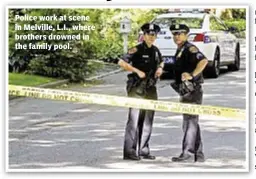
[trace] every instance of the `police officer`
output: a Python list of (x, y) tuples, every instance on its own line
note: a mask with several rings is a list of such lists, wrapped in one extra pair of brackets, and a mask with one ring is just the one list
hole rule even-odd
[[(129, 97), (133, 97), (146, 99), (150, 99), (157, 100), (157, 92), (155, 84), (157, 80), (156, 79), (160, 77), (163, 72), (163, 65), (161, 54), (157, 47), (153, 45), (156, 38), (157, 34), (160, 30), (159, 26), (155, 24), (145, 23), (141, 28), (144, 34), (143, 37), (143, 42), (130, 49), (126, 55), (124, 55), (122, 59), (119, 59), (118, 64), (123, 68), (128, 71), (133, 72), (128, 75), (127, 88), (127, 92)], [(154, 115), (154, 111), (150, 110), (144, 110), (131, 108), (129, 109), (128, 120), (126, 125), (125, 134), (123, 156), (124, 160), (140, 160), (141, 158), (154, 160), (156, 157), (150, 154), (149, 142), (151, 134)]]
[[(199, 50), (196, 46), (192, 44), (187, 41), (189, 30), (188, 25), (183, 24), (170, 25), (170, 31), (172, 32), (174, 41), (177, 45), (177, 50), (175, 56), (176, 61), (175, 62), (174, 74), (175, 78), (175, 85), (181, 87), (177, 90), (183, 90), (180, 88), (187, 87), (186, 84), (192, 84), (193, 90), (188, 90), (186, 94), (180, 94), (180, 101), (186, 103), (202, 104), (203, 91), (201, 85), (203, 82), (203, 77), (202, 73), (208, 62), (206, 58)], [(183, 130), (184, 134), (182, 144), (182, 153), (177, 157), (173, 157), (172, 160), (174, 162), (184, 162), (193, 161), (204, 162), (204, 157), (200, 129), (198, 122), (199, 116), (197, 115), (183, 114)]]

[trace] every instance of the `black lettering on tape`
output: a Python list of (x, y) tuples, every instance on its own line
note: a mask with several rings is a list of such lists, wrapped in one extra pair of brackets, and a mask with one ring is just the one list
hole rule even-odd
[(221, 111), (218, 110), (216, 113), (216, 115), (221, 116)]
[(56, 100), (60, 100), (63, 99), (63, 95), (54, 95), (54, 99)]
[(53, 99), (56, 100), (60, 100), (67, 101), (69, 96), (67, 95), (57, 95), (55, 93)]
[(68, 95), (64, 95), (64, 100), (67, 101), (69, 97)]
[(239, 115), (244, 115), (244, 110), (208, 106), (194, 105), (192, 104), (176, 103), (159, 101), (149, 100), (144, 101), (144, 100), (131, 99), (127, 98), (121, 98), (116, 96), (112, 96), (104, 95), (83, 93), (68, 91), (54, 90), (37, 88), (29, 87), (25, 87), (9, 85), (9, 95), (25, 96), (37, 98), (41, 98), (50, 99), (81, 102), (87, 103), (100, 104), (110, 105), (115, 106), (119, 106), (140, 108), (152, 110), (156, 110), (173, 112), (197, 115), (199, 114), (208, 115), (236, 117)]
[(29, 97), (33, 97), (38, 98), (40, 95), (40, 93), (36, 92), (31, 92), (27, 95), (29, 95)]
[(74, 96), (70, 96), (70, 101), (79, 101), (79, 99)]
[(9, 95), (13, 95), (18, 96), (20, 95), (20, 91), (16, 90), (9, 90)]
[(47, 99), (52, 99), (52, 95), (50, 94), (42, 94), (42, 98)]
[(168, 107), (166, 105), (156, 104), (155, 103), (154, 108), (161, 110), (166, 110), (164, 111), (168, 110)]

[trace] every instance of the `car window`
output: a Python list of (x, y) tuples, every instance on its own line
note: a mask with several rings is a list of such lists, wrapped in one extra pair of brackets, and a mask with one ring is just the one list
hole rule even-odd
[(194, 29), (198, 29), (202, 28), (203, 19), (201, 18), (158, 18), (153, 21), (153, 23), (154, 23), (160, 26), (160, 28), (169, 28), (170, 25), (175, 24), (185, 24), (190, 28)]
[(213, 16), (211, 16), (210, 19), (210, 29), (214, 31), (226, 31), (227, 30), (225, 26), (221, 23)]

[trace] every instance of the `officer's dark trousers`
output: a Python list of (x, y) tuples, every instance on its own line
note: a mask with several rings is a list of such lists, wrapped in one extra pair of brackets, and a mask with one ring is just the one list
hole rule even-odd
[[(128, 116), (128, 120), (126, 126), (125, 132), (124, 147), (124, 156), (133, 155), (141, 155), (139, 156), (145, 155), (150, 155), (149, 142), (152, 130), (153, 121), (154, 115), (154, 111), (150, 110), (143, 110), (132, 108), (130, 108), (129, 111)], [(157, 100), (157, 94), (156, 87), (151, 87), (151, 88), (147, 90), (147, 93), (145, 97), (138, 96), (136, 93), (136, 87), (134, 87), (131, 91), (127, 92), (129, 97), (141, 98)]]
[[(201, 138), (201, 134), (199, 124), (198, 125), (199, 116), (197, 115), (183, 114), (183, 126), (182, 126), (184, 134), (183, 138), (182, 147), (182, 153), (184, 154), (188, 154), (190, 153), (195, 154), (199, 154), (197, 155), (203, 154), (203, 148)], [(201, 86), (199, 85), (194, 92), (193, 92), (187, 96), (181, 97), (181, 102), (185, 103), (202, 104), (202, 100), (203, 92)]]

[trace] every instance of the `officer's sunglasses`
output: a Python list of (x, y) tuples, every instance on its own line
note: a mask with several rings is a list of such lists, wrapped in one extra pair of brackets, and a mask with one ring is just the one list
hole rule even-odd
[(147, 31), (144, 33), (150, 36), (156, 36), (157, 34), (153, 31)]
[(182, 34), (187, 34), (183, 32), (175, 32), (171, 34), (173, 34), (173, 36), (178, 36)]

